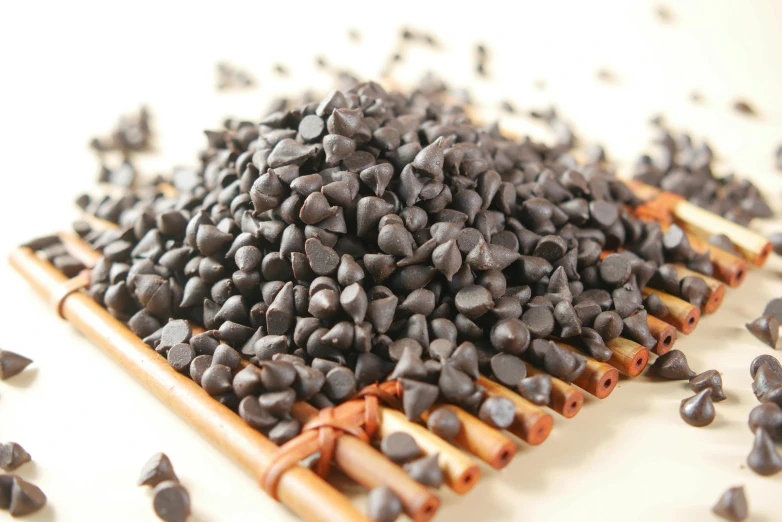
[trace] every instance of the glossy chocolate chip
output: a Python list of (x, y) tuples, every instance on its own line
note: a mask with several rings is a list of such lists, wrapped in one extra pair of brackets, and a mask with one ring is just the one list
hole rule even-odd
[(658, 357), (652, 366), (652, 372), (657, 376), (665, 379), (674, 380), (681, 380), (694, 378), (696, 374), (689, 367), (685, 354), (679, 350), (675, 349), (665, 354)]
[(748, 331), (760, 341), (776, 350), (779, 333), (779, 324), (776, 318), (772, 316), (766, 316), (764, 315), (745, 325)]

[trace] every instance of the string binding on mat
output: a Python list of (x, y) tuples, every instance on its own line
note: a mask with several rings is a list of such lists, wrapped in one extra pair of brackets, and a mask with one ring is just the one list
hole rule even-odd
[[(263, 475), (261, 483), (264, 490), (275, 500), (279, 500), (277, 493), (277, 486), (283, 474), (304, 459), (320, 451), (320, 455), (315, 466), (315, 472), (324, 479), (327, 475), (332, 461), (337, 438), (345, 434), (351, 435), (368, 444), (376, 432), (380, 422), (379, 404), (381, 400), (392, 406), (398, 406), (398, 401), (396, 397), (376, 384), (372, 384), (362, 389), (355, 395), (353, 400), (364, 398), (363, 427), (350, 424), (339, 418), (339, 407), (329, 407), (321, 409), (318, 417), (306, 423), (302, 428), (301, 434), (279, 447), (274, 454)], [(316, 440), (302, 436), (306, 433), (315, 430), (319, 433)]]
[(81, 271), (78, 275), (60, 284), (52, 293), (51, 303), (57, 314), (60, 318), (65, 319), (63, 312), (63, 305), (67, 297), (76, 292), (88, 287), (90, 282), (90, 271), (87, 269)]

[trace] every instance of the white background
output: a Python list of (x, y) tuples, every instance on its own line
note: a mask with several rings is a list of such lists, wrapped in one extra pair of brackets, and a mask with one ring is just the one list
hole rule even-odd
[[(93, 184), (98, 166), (86, 146), (91, 135), (108, 131), (119, 115), (147, 102), (153, 114), (161, 155), (141, 163), (147, 173), (163, 172), (173, 164), (192, 163), (204, 141), (200, 129), (216, 127), (226, 114), (257, 120), (269, 94), (329, 85), (327, 76), (311, 67), (316, 52), (365, 75), (377, 75), (402, 23), (430, 31), (443, 41), (444, 52), (412, 51), (401, 73), (404, 81), (425, 68), (441, 70), (457, 83), (472, 85), (477, 96), (493, 106), (504, 96), (527, 108), (553, 102), (588, 141), (601, 141), (619, 160), (630, 161), (647, 145), (649, 116), (661, 110), (680, 129), (708, 138), (725, 167), (752, 177), (779, 208), (780, 174), (773, 171), (773, 150), (782, 140), (782, 31), (782, 2), (676, 1), (673, 26), (659, 24), (648, 1), (577, 2), (393, 2), (166, 3), (4, 2), (0, 6), (0, 213), (2, 254), (28, 238), (69, 226), (73, 197)], [(764, 273), (753, 271), (739, 290), (730, 290), (720, 311), (703, 319), (695, 334), (678, 342), (697, 371), (716, 368), (722, 371), (728, 400), (717, 405), (718, 418), (709, 428), (695, 429), (679, 420), (678, 403), (690, 393), (685, 384), (653, 382), (644, 377), (622, 382), (605, 402), (589, 401), (573, 421), (557, 417), (551, 438), (538, 448), (522, 446), (514, 463), (500, 473), (485, 468), (481, 483), (464, 498), (444, 490), (439, 520), (564, 520), (601, 521), (714, 520), (709, 510), (724, 488), (744, 483), (755, 521), (778, 521), (781, 477), (760, 478), (744, 467), (753, 440), (745, 419), (755, 400), (750, 390), (749, 361), (769, 350), (743, 330), (743, 323), (759, 315), (767, 299), (781, 295), (779, 259), (773, 259)], [(18, 472), (44, 488), (50, 504), (30, 521), (154, 521), (147, 491), (134, 486), (139, 469), (152, 453), (166, 451), (192, 496), (195, 521), (294, 520), (288, 511), (268, 499), (249, 478), (47, 308), (4, 263), (0, 267), (2, 347), (29, 355), (37, 362), (22, 375), (0, 384), (0, 439), (21, 442), (36, 461)], [(231, 95), (214, 91), (214, 66), (221, 58), (248, 68), (259, 80), (262, 89)], [(473, 83), (471, 45), (481, 39), (491, 47), (493, 81)], [(763, 115), (754, 120), (732, 112), (729, 105), (739, 96), (750, 100)], [(600, 66), (614, 70), (619, 82), (609, 86), (595, 79)], [(280, 81), (271, 74), (273, 62), (287, 62), (292, 76)], [(336, 476), (337, 483), (363, 504), (361, 489)], [(364, 35), (361, 47), (347, 41), (347, 27), (357, 28)], [(703, 94), (705, 103), (695, 106), (687, 100), (693, 89)], [(532, 87), (541, 78), (548, 82), (545, 92)], [(775, 223), (758, 223), (766, 231)]]

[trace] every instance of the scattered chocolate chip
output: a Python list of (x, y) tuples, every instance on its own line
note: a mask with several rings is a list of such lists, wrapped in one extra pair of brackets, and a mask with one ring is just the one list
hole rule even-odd
[(163, 453), (157, 453), (150, 458), (144, 465), (136, 485), (140, 486), (144, 485), (153, 487), (164, 481), (178, 481), (172, 465), (168, 457)]
[(722, 379), (720, 373), (715, 370), (709, 370), (691, 378), (689, 382), (692, 390), (697, 393), (705, 389), (711, 389), (711, 397), (714, 402), (718, 402), (726, 399), (722, 387)]
[(777, 450), (774, 441), (762, 426), (755, 429), (755, 438), (752, 449), (747, 458), (747, 463), (752, 470), (756, 473), (763, 476), (770, 476), (782, 471), (782, 459)]
[(183, 522), (187, 519), (191, 512), (189, 495), (186, 489), (176, 480), (162, 481), (156, 485), (152, 493), (153, 499), (153, 507), (157, 516), (161, 519), (167, 522)]
[(740, 522), (745, 520), (748, 516), (748, 505), (743, 486), (729, 488), (723, 493), (718, 501), (712, 508), (712, 512), (718, 516), (732, 522)]
[(772, 316), (767, 316), (765, 315), (745, 325), (747, 329), (754, 336), (762, 342), (776, 350), (779, 333), (779, 324), (776, 318)]
[(658, 357), (651, 368), (653, 374), (664, 379), (677, 380), (691, 379), (697, 375), (690, 369), (685, 354), (679, 350), (675, 349), (665, 354)]
[(22, 446), (14, 442), (9, 442), (7, 443), (0, 444), (0, 467), (5, 471), (13, 471), (24, 464), (31, 461), (31, 456), (26, 452)]
[(703, 427), (712, 423), (715, 417), (715, 412), (711, 396), (711, 388), (706, 388), (699, 392), (694, 396), (690, 398), (682, 400), (680, 407), (680, 417), (687, 423), (696, 427)]
[[(0, 478), (0, 490), (7, 490), (5, 491), (0, 491), (0, 500), (9, 499), (6, 506), (12, 517), (21, 517), (36, 512), (45, 506), (47, 501), (46, 495), (36, 486), (15, 475), (5, 475)], [(10, 495), (7, 489), (10, 487)]]
[(18, 374), (25, 369), (28, 365), (32, 363), (31, 359), (10, 351), (0, 349), (0, 380), (5, 380)]

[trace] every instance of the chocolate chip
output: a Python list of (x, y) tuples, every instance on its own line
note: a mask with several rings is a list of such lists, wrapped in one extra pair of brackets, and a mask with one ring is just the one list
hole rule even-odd
[(726, 399), (722, 389), (722, 379), (719, 373), (715, 370), (709, 370), (690, 378), (690, 386), (693, 391), (697, 393), (705, 389), (711, 389), (711, 398), (715, 403)]
[(711, 394), (711, 389), (707, 388), (702, 390), (694, 396), (690, 398), (682, 400), (680, 407), (680, 417), (687, 423), (696, 427), (703, 427), (712, 423), (715, 417), (715, 412), (712, 401)]
[(654, 293), (650, 293), (643, 301), (643, 308), (651, 315), (661, 319), (665, 317), (669, 314), (669, 309), (663, 302), (658, 295)]
[(435, 453), (415, 460), (411, 462), (406, 463), (403, 467), (410, 477), (427, 487), (438, 488), (443, 484), (443, 473), (438, 463), (439, 454)]
[(729, 488), (723, 493), (718, 501), (712, 508), (712, 512), (720, 517), (733, 522), (740, 522), (745, 520), (748, 516), (748, 505), (743, 486)]
[(442, 438), (446, 440), (451, 440), (458, 435), (461, 430), (461, 422), (456, 414), (448, 408), (441, 407), (430, 414), (427, 420), (427, 426), (430, 431)]
[(604, 259), (600, 265), (600, 277), (605, 283), (614, 287), (624, 284), (631, 275), (631, 266), (629, 261), (624, 256), (617, 254), (611, 254)]
[(480, 317), (493, 307), (493, 300), (489, 291), (482, 286), (474, 285), (470, 285), (458, 291), (454, 302), (456, 307), (459, 312), (470, 319), (474, 319)]
[(623, 319), (615, 311), (606, 311), (598, 315), (595, 319), (593, 328), (601, 337), (605, 341), (609, 341), (620, 336), (624, 327)]
[(659, 356), (652, 366), (652, 370), (655, 375), (664, 379), (675, 380), (692, 379), (696, 374), (689, 368), (686, 357), (680, 350), (674, 349), (663, 355)]
[(779, 333), (779, 324), (774, 316), (765, 316), (765, 315), (745, 325), (749, 332), (762, 342), (774, 349), (776, 349)]
[(767, 402), (757, 406), (751, 410), (748, 421), (749, 427), (753, 432), (759, 427), (764, 428), (772, 439), (777, 442), (782, 441), (782, 407), (772, 402)]
[(403, 507), (399, 498), (391, 489), (386, 486), (382, 486), (373, 489), (368, 493), (367, 508), (368, 517), (377, 522), (394, 522), (402, 512)]
[(623, 319), (624, 326), (622, 332), (627, 337), (650, 349), (654, 348), (657, 344), (657, 340), (652, 336), (648, 326), (647, 312), (643, 310)]
[[(10, 351), (0, 349), (0, 380), (5, 380), (18, 374), (24, 370), (27, 366), (33, 362), (31, 359)], [(142, 336), (143, 333), (147, 335), (152, 332), (147, 333), (146, 328), (144, 330), (140, 330), (137, 335)]]
[(517, 357), (508, 353), (500, 353), (493, 356), (490, 363), (493, 379), (508, 387), (515, 387), (520, 381), (526, 377), (527, 371), (525, 364)]
[(409, 420), (414, 421), (419, 419), (422, 413), (431, 407), (437, 399), (439, 394), (439, 389), (434, 385), (409, 379), (401, 378), (400, 382), (403, 388), (403, 408), (406, 415)]
[(292, 418), (290, 419), (285, 419), (280, 421), (269, 431), (268, 436), (271, 441), (278, 445), (281, 445), (297, 436), (301, 431), (301, 423), (297, 420)]
[(183, 522), (187, 519), (191, 512), (189, 495), (186, 489), (177, 481), (165, 481), (156, 485), (152, 493), (153, 499), (153, 505), (156, 515), (161, 519), (167, 522)]
[(163, 453), (157, 453), (150, 458), (144, 465), (141, 471), (137, 484), (140, 486), (144, 485), (153, 487), (164, 481), (178, 481), (172, 465), (168, 457)]
[(552, 386), (552, 380), (550, 375), (544, 374), (537, 375), (528, 377), (523, 379), (517, 383), (516, 387), (522, 397), (537, 405), (547, 405), (550, 401), (550, 397)]
[[(46, 495), (36, 486), (15, 475), (4, 475), (9, 478), (3, 480), (4, 484), (0, 483), (0, 488), (6, 489), (10, 483), (10, 501), (8, 504), (8, 510), (12, 517), (21, 517), (36, 512), (45, 506), (47, 501)], [(0, 497), (4, 496), (0, 493)]]
[(493, 347), (499, 351), (514, 355), (519, 355), (525, 351), (529, 345), (530, 339), (530, 330), (527, 324), (518, 319), (504, 319), (495, 324), (491, 329), (490, 338)]
[(752, 470), (756, 473), (763, 476), (770, 476), (782, 471), (782, 459), (777, 450), (773, 440), (763, 427), (757, 427), (755, 430), (755, 438), (752, 450), (747, 458), (747, 463)]
[(31, 456), (26, 452), (22, 446), (14, 442), (9, 442), (7, 443), (0, 444), (0, 467), (5, 471), (13, 471), (24, 464), (31, 461)]
[(190, 344), (182, 343), (175, 345), (168, 350), (167, 359), (169, 364), (178, 372), (184, 372), (189, 370), (192, 361), (195, 359), (196, 355), (195, 351)]
[(381, 442), (380, 448), (383, 454), (395, 463), (402, 464), (410, 461), (419, 457), (422, 453), (412, 436), (403, 432), (395, 432), (385, 436)]
[(508, 428), (513, 422), (515, 417), (515, 406), (509, 399), (501, 397), (488, 397), (482, 404), (479, 410), (479, 418), (491, 426), (500, 429)]
[(552, 310), (545, 307), (533, 307), (524, 312), (522, 319), (523, 323), (527, 328), (531, 336), (535, 338), (543, 338), (552, 334), (554, 330), (554, 316)]

